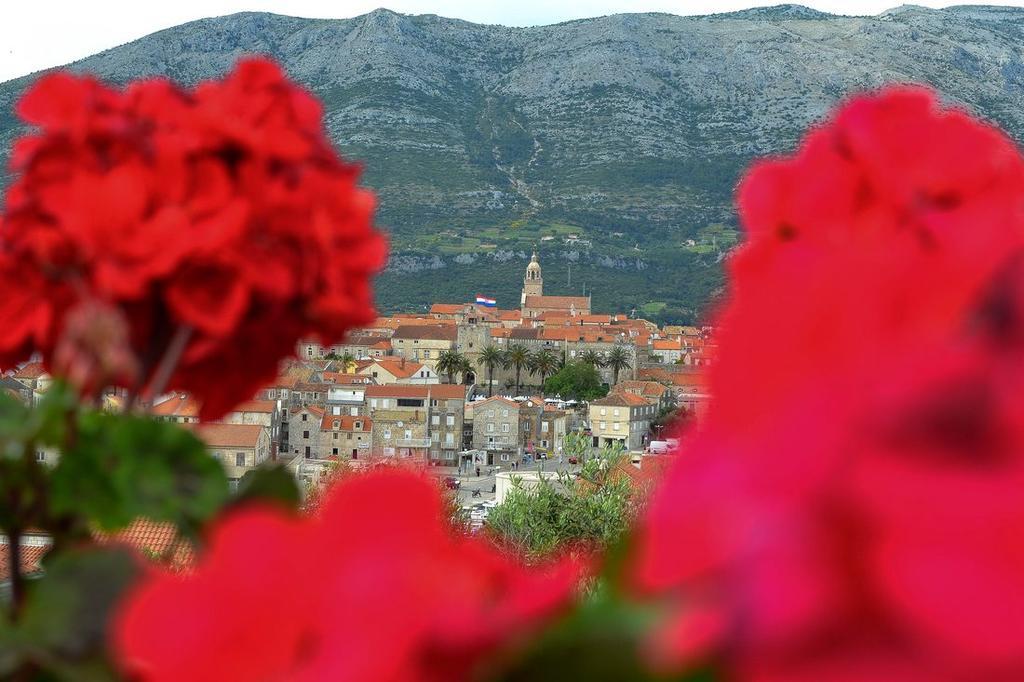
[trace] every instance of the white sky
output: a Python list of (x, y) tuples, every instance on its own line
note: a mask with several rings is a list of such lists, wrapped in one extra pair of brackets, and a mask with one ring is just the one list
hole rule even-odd
[[(250, 10), (319, 18), (342, 18), (360, 15), (381, 6), (407, 14), (435, 14), (483, 23), (496, 23), (515, 26), (538, 25), (615, 13), (659, 11), (680, 14), (703, 14), (735, 10), (753, 6), (779, 4), (782, 0), (575, 0), (191, 0), (0, 0), (0, 81), (70, 62), (162, 29), (200, 18)], [(903, 0), (803, 0), (800, 4), (839, 14), (875, 14), (900, 4)], [(915, 0), (915, 4), (939, 7), (954, 4), (998, 4), (999, 0), (941, 2)], [(1024, 0), (1000, 3), (1024, 6)]]

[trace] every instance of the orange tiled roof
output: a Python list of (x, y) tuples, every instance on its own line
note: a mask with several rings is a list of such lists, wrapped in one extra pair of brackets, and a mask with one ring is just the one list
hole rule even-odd
[(198, 402), (187, 392), (176, 392), (161, 402), (153, 405), (151, 409), (151, 413), (156, 416), (179, 417), (198, 417), (200, 406)]
[(650, 398), (661, 398), (664, 394), (666, 390), (666, 386), (656, 381), (647, 381), (637, 380), (635, 381), (624, 381), (614, 386), (611, 391), (613, 393), (633, 393)]
[(549, 308), (569, 310), (571, 308), (578, 310), (582, 310), (590, 307), (590, 301), (589, 297), (575, 296), (549, 296), (545, 295), (537, 296), (526, 296), (525, 308)]
[(655, 350), (682, 350), (682, 343), (680, 339), (656, 339), (652, 341), (652, 348)]
[(424, 365), (418, 362), (399, 358), (381, 358), (362, 369), (358, 371), (363, 372), (368, 371), (375, 364), (399, 379), (412, 377), (424, 369)]
[(41, 362), (30, 362), (25, 365), (13, 373), (13, 376), (17, 378), (28, 379), (34, 379), (47, 374), (46, 370)]
[(321, 420), (321, 429), (329, 431), (335, 430), (333, 425), (336, 420), (339, 424), (337, 431), (357, 431), (355, 425), (358, 421), (360, 425), (359, 432), (370, 432), (372, 425), (372, 419), (362, 416), (341, 415), (325, 414)]
[(242, 447), (253, 448), (257, 446), (261, 435), (265, 430), (263, 426), (246, 424), (228, 424), (216, 422), (203, 423), (196, 426), (196, 431), (200, 438), (210, 447)]
[[(20, 555), (20, 565), (22, 574), (27, 576), (42, 571), (41, 563), (43, 558), (49, 550), (50, 546), (30, 546), (22, 544)], [(9, 568), (10, 562), (9, 553), (10, 547), (6, 542), (0, 545), (0, 582), (7, 582), (10, 578)]]
[(452, 304), (436, 303), (431, 306), (429, 312), (432, 314), (456, 314), (464, 310), (467, 304)]
[(131, 523), (128, 527), (113, 533), (93, 533), (98, 544), (117, 544), (126, 546), (139, 551), (146, 556), (164, 558), (170, 549), (171, 554), (166, 557), (172, 566), (181, 567), (191, 564), (195, 558), (191, 544), (179, 535), (174, 524), (157, 522), (140, 518)]
[(653, 404), (650, 400), (632, 393), (612, 393), (605, 397), (592, 401), (590, 405), (617, 406), (625, 406), (629, 407), (638, 406), (647, 406)]

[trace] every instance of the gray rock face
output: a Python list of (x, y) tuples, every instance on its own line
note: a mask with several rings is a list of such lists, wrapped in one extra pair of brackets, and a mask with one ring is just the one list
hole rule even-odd
[[(731, 197), (738, 175), (752, 157), (790, 150), (802, 132), (847, 93), (891, 82), (921, 81), (939, 89), (946, 98), (998, 123), (1020, 140), (1024, 131), (1024, 9), (961, 6), (938, 11), (906, 5), (873, 17), (839, 17), (792, 5), (701, 17), (646, 14), (619, 15), (533, 28), (486, 26), (432, 16), (405, 16), (381, 9), (351, 20), (312, 20), (248, 12), (174, 27), (86, 59), (70, 67), (119, 82), (155, 73), (189, 83), (224, 73), (238, 57), (251, 53), (269, 53), (325, 101), (327, 129), (343, 153), (366, 163), (365, 181), (381, 195), (380, 221), (391, 230), (398, 250), (447, 229), (468, 230), (522, 220), (582, 226), (600, 253), (604, 236), (624, 232), (621, 242), (646, 253), (606, 250), (611, 269), (643, 261), (655, 275), (659, 266), (649, 251), (674, 247), (710, 223), (732, 224)], [(0, 148), (5, 156), (19, 128), (10, 107), (29, 79), (0, 84)]]

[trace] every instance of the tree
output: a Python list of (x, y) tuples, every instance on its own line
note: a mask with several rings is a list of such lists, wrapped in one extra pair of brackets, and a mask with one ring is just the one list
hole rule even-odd
[(566, 400), (583, 400), (587, 401), (602, 397), (607, 394), (608, 390), (604, 385), (598, 372), (594, 366), (583, 361), (569, 362), (568, 364), (545, 381), (544, 390), (546, 394), (557, 395)]
[(549, 349), (542, 349), (535, 352), (530, 359), (530, 367), (533, 372), (540, 375), (542, 390), (546, 379), (558, 369), (559, 365), (559, 360), (556, 354)]
[(623, 345), (616, 344), (609, 353), (605, 361), (605, 366), (611, 368), (613, 372), (613, 385), (618, 383), (619, 374), (621, 370), (632, 368), (630, 354)]
[(436, 366), (437, 371), (447, 375), (449, 384), (455, 383), (455, 375), (461, 371), (465, 358), (462, 354), (453, 349), (441, 351)]
[(491, 397), (493, 392), (493, 374), (496, 367), (504, 365), (504, 352), (493, 345), (488, 345), (482, 350), (478, 360), (480, 367), (486, 369), (488, 380), (488, 397)]
[(473, 366), (468, 357), (460, 354), (460, 361), (458, 371), (461, 377), (462, 383), (466, 383), (468, 375), (473, 371)]
[(505, 368), (514, 368), (515, 372), (515, 391), (518, 396), (521, 386), (521, 373), (524, 368), (529, 371), (531, 354), (527, 347), (521, 344), (515, 344), (510, 347), (505, 355), (504, 364)]
[(580, 359), (584, 363), (596, 368), (601, 368), (605, 366), (604, 358), (600, 352), (590, 349), (581, 354)]
[(486, 531), (501, 544), (528, 559), (539, 558), (568, 545), (589, 547), (600, 551), (617, 543), (624, 537), (641, 506), (644, 491), (635, 489), (625, 475), (616, 475), (617, 467), (622, 458), (622, 448), (607, 447), (585, 463), (578, 479), (564, 472), (555, 479), (545, 479), (529, 489), (518, 482), (503, 503), (493, 508), (486, 522)]

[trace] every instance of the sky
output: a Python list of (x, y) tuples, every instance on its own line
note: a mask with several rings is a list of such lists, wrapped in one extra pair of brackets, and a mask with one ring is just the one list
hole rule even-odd
[[(690, 15), (732, 11), (758, 5), (779, 4), (782, 0), (759, 2), (748, 0), (348, 0), (72, 0), (47, 1), (3, 0), (0, 4), (0, 81), (67, 63), (136, 39), (153, 32), (200, 18), (230, 14), (239, 11), (265, 11), (296, 16), (323, 18), (344, 18), (360, 15), (381, 6), (405, 14), (435, 14), (482, 23), (494, 23), (515, 26), (540, 25), (623, 12), (664, 12)], [(876, 14), (899, 4), (903, 0), (803, 0), (801, 4), (837, 14)], [(952, 4), (1000, 4), (1024, 6), (1024, 0), (1000, 2), (996, 0), (942, 2), (915, 0), (914, 4), (940, 7)]]

